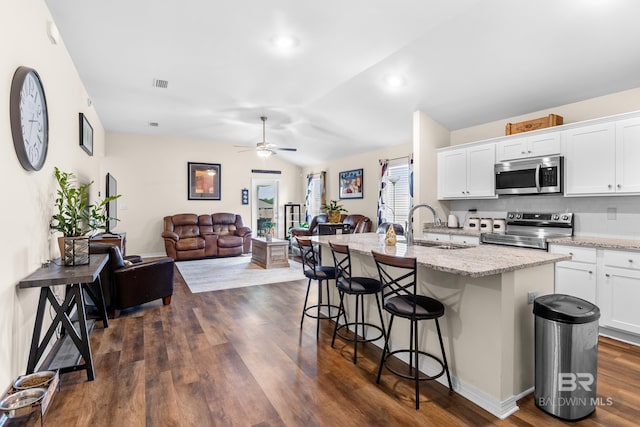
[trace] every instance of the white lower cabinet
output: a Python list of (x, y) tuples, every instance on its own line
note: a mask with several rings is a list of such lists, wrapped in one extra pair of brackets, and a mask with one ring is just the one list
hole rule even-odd
[(556, 263), (555, 280), (555, 292), (579, 297), (595, 304), (599, 307), (601, 315), (599, 323), (602, 327), (612, 328), (640, 335), (640, 310), (638, 306), (640, 299), (640, 252), (590, 248), (551, 244), (548, 252), (556, 253), (571, 254), (573, 260)]
[(640, 310), (638, 306), (640, 299), (640, 253), (609, 250), (604, 250), (602, 271), (598, 285), (599, 306), (601, 310), (601, 325), (615, 328), (634, 333), (640, 335)]
[(555, 278), (555, 293), (570, 295), (578, 297), (597, 305), (597, 250), (593, 248), (574, 247), (568, 246), (550, 245), (549, 252), (572, 255), (572, 260), (560, 262), (556, 264)]

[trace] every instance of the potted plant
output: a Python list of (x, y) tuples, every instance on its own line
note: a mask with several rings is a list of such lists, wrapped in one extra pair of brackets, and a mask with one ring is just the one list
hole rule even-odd
[(275, 231), (275, 223), (269, 220), (263, 223), (263, 231), (266, 241), (272, 241), (273, 235)]
[(120, 197), (120, 195), (108, 197), (100, 201), (90, 204), (88, 190), (94, 181), (83, 184), (79, 184), (76, 177), (73, 173), (60, 171), (56, 166), (54, 172), (58, 187), (55, 200), (56, 211), (52, 216), (49, 229), (61, 232), (63, 237), (59, 239), (60, 253), (65, 265), (87, 264), (89, 260), (88, 239), (87, 235), (97, 230), (106, 228), (107, 221), (113, 218), (106, 216), (106, 207), (109, 202)]
[(338, 204), (338, 201), (334, 200), (330, 200), (328, 204), (324, 204), (322, 207), (323, 210), (327, 212), (328, 216), (329, 223), (340, 223), (340, 212), (349, 212), (342, 205)]

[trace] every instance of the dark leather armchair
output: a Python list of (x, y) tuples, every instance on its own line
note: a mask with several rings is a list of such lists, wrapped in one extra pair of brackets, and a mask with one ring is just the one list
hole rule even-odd
[(158, 299), (162, 299), (164, 305), (169, 305), (173, 294), (174, 260), (168, 257), (164, 257), (150, 261), (135, 262), (127, 266), (118, 247), (114, 245), (95, 243), (90, 243), (90, 253), (109, 253), (109, 261), (101, 273), (101, 283), (106, 307), (110, 317), (118, 318), (122, 309), (129, 308)]
[(353, 214), (341, 217), (341, 222), (349, 225), (350, 229), (350, 233), (366, 233), (371, 232), (372, 227), (372, 223), (369, 217), (359, 214)]

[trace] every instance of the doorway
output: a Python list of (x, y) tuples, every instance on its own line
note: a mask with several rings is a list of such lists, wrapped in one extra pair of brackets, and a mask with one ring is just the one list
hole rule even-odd
[(275, 231), (275, 237), (279, 237), (278, 192), (279, 181), (268, 179), (252, 179), (252, 191), (253, 195), (252, 206), (252, 228), (257, 231), (257, 237), (264, 237), (265, 233), (268, 228), (269, 224), (272, 224)]

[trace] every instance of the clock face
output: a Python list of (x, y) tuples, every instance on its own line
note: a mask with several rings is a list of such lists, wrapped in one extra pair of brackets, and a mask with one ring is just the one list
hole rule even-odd
[(46, 159), (48, 144), (48, 117), (46, 100), (42, 84), (36, 71), (27, 67), (19, 67), (15, 72), (11, 88), (10, 105), (11, 126), (15, 150), (18, 158), (24, 169), (37, 171), (41, 169)]

